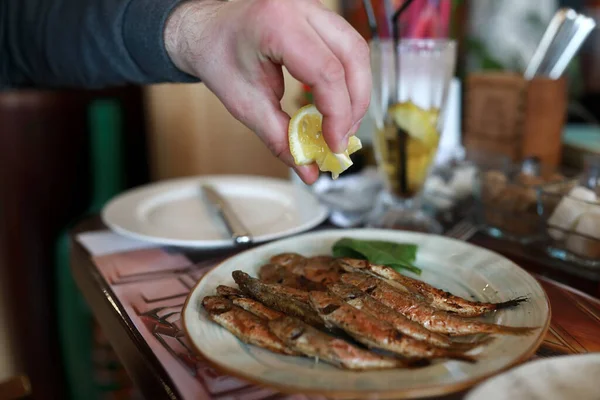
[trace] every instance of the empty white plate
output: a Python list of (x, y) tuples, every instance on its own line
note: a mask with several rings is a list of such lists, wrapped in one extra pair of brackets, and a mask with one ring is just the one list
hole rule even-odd
[(200, 186), (204, 183), (210, 184), (229, 202), (241, 221), (252, 234), (254, 242), (259, 243), (306, 231), (322, 223), (327, 217), (328, 211), (309, 191), (284, 180), (255, 176), (214, 175), (163, 181), (130, 190), (112, 199), (102, 211), (103, 222), (113, 231), (132, 238), (154, 242), (158, 244), (209, 249), (230, 247), (234, 244), (221, 221), (211, 212), (201, 197)]
[(587, 400), (596, 400), (600, 397), (597, 379), (600, 375), (600, 354), (596, 353), (553, 357), (534, 361), (504, 373), (482, 384), (467, 395), (466, 400), (476, 400), (481, 399), (494, 400), (533, 399), (556, 400), (568, 399)]

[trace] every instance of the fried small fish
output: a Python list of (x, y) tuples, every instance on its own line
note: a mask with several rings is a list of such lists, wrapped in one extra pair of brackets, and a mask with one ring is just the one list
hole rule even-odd
[(425, 359), (445, 358), (475, 363), (475, 358), (458, 351), (437, 347), (430, 344), (405, 335), (395, 329), (391, 325), (349, 305), (340, 298), (330, 293), (322, 292), (310, 292), (310, 301), (312, 306), (328, 324), (343, 330), (355, 339), (366, 346), (386, 350), (407, 357)]
[(366, 272), (378, 277), (386, 279), (399, 284), (407, 290), (420, 295), (425, 299), (430, 302), (433, 307), (445, 311), (452, 312), (464, 317), (476, 317), (492, 311), (510, 308), (514, 307), (529, 299), (525, 296), (498, 303), (480, 302), (468, 300), (437, 288), (422, 281), (408, 277), (399, 273), (393, 269), (387, 266), (372, 264), (365, 260), (351, 259), (342, 259), (338, 261), (346, 271), (355, 272)]
[[(289, 271), (310, 281), (318, 284), (327, 285), (339, 281), (340, 273), (344, 271), (337, 265), (337, 259), (325, 255), (310, 257), (304, 257), (295, 253), (282, 253), (271, 258), (270, 263), (285, 267)], [(311, 290), (321, 290), (319, 287)]]
[(269, 260), (271, 264), (286, 266), (300, 266), (306, 262), (307, 258), (297, 253), (288, 252), (290, 253), (282, 253), (272, 256)]
[(324, 322), (308, 303), (308, 292), (302, 291), (277, 284), (266, 284), (242, 271), (237, 270), (232, 273), (233, 278), (243, 292), (268, 307), (288, 315), (296, 317), (313, 326), (319, 328), (325, 328)]
[(455, 342), (448, 336), (430, 331), (420, 324), (411, 320), (383, 304), (354, 286), (342, 283), (337, 283), (329, 286), (329, 290), (334, 294), (338, 296), (348, 304), (357, 309), (363, 311), (380, 320), (386, 322), (400, 332), (413, 338), (419, 340), (426, 342), (437, 347), (450, 348), (457, 351), (463, 351), (473, 349), (489, 342), (490, 340), (484, 340), (473, 343), (467, 343)]
[(276, 336), (271, 332), (268, 326), (268, 321), (261, 318), (235, 305), (229, 300), (220, 296), (205, 296), (202, 301), (202, 305), (207, 312), (211, 320), (222, 326), (233, 334), (240, 340), (245, 343), (254, 345), (277, 353), (289, 355), (297, 355), (298, 353), (290, 349)]
[(274, 283), (293, 288), (307, 291), (316, 290), (326, 290), (326, 287), (321, 283), (309, 280), (303, 275), (294, 273), (291, 267), (277, 264), (270, 264), (262, 265), (259, 269), (258, 275), (259, 279), (265, 283)]
[(346, 273), (341, 278), (343, 282), (357, 287), (388, 307), (416, 322), (433, 332), (441, 333), (459, 336), (464, 335), (483, 334), (529, 335), (538, 327), (513, 327), (488, 323), (470, 318), (466, 318), (437, 309), (427, 303), (421, 302), (410, 293), (398, 291), (381, 279), (364, 274), (356, 273)]
[(267, 307), (263, 304), (251, 298), (239, 290), (234, 288), (222, 285), (217, 286), (217, 294), (230, 300), (232, 303), (257, 316), (264, 319), (269, 320), (279, 318), (285, 314)]
[(408, 363), (395, 358), (382, 356), (355, 346), (343, 340), (320, 331), (293, 317), (285, 316), (281, 318), (272, 320), (268, 323), (271, 332), (281, 340), (289, 348), (310, 357), (319, 359), (338, 367), (353, 370), (376, 370), (406, 367)]

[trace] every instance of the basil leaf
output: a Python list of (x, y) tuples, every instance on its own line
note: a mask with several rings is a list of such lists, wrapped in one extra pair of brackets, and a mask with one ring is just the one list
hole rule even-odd
[(363, 240), (348, 238), (343, 238), (334, 243), (332, 250), (334, 257), (347, 257), (367, 260), (373, 264), (386, 265), (398, 271), (402, 269), (410, 270), (416, 274), (420, 274), (421, 270), (413, 264), (416, 259), (418, 245), (407, 243), (401, 243), (371, 240)]

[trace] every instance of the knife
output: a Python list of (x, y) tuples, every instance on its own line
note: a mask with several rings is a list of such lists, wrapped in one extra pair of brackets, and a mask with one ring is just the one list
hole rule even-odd
[(252, 237), (249, 231), (242, 223), (226, 200), (210, 185), (204, 184), (201, 187), (204, 197), (209, 204), (211, 208), (221, 219), (235, 243), (239, 245), (252, 243)]

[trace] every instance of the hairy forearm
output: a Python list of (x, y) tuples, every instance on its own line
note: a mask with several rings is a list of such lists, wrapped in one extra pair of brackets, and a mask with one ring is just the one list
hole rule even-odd
[(0, 5), (0, 43), (2, 50), (0, 57), (0, 87), (8, 88), (35, 87), (77, 87), (94, 88), (132, 83), (143, 84), (162, 82), (189, 82), (197, 80), (183, 72), (173, 63), (165, 47), (165, 24), (172, 12), (179, 4), (181, 0), (1, 0)]
[(189, 62), (198, 62), (190, 54), (204, 54), (204, 57), (217, 56), (214, 54), (209, 54), (205, 49), (212, 39), (209, 37), (211, 29), (209, 27), (210, 23), (215, 19), (216, 14), (225, 3), (221, 0), (207, 0), (195, 1), (186, 1), (177, 6), (168, 18), (165, 30), (164, 40), (167, 53), (173, 62), (179, 69), (188, 73), (193, 73), (193, 68)]

